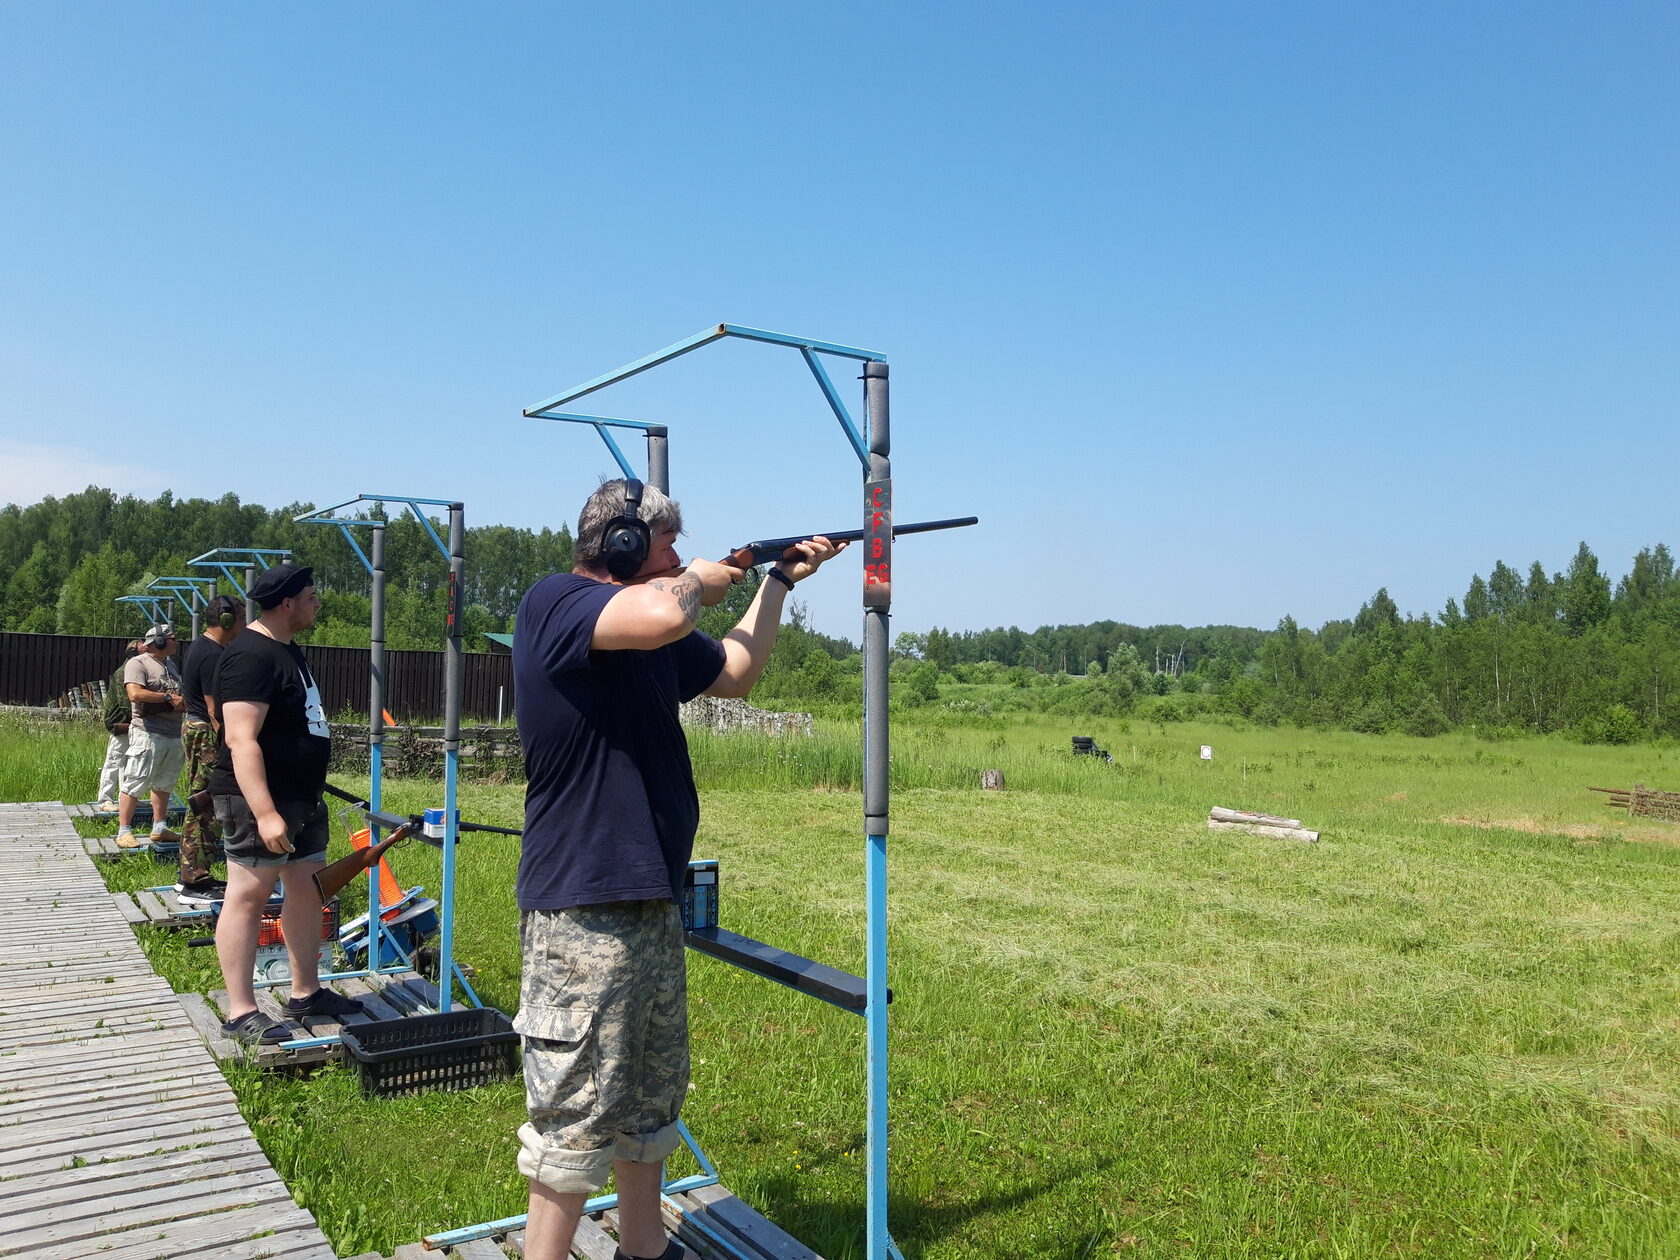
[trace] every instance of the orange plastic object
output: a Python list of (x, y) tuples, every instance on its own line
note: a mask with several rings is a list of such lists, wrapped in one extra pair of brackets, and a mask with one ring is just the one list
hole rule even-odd
[[(264, 907), (261, 914), (257, 945), (261, 947), (277, 946), (284, 943), (281, 921), (281, 908), (277, 905)], [(336, 940), (338, 927), (337, 904), (336, 899), (322, 908), (321, 940), (326, 941)]]
[[(402, 899), (403, 893), (385, 858), (381, 857), (377, 864), (379, 873), (379, 895), (382, 908), (395, 906)], [(365, 828), (353, 833), (349, 838), (353, 848), (359, 851), (369, 848), (372, 842), (370, 829)], [(389, 916), (382, 913), (382, 919)]]

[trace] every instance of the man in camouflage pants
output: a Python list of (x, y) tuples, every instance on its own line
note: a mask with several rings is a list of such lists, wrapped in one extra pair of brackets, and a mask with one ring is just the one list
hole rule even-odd
[(521, 1005), (515, 1026), (522, 1033), (529, 1122), (521, 1127), (519, 1165), (532, 1189), (523, 1251), (527, 1260), (566, 1260), (586, 1199), (613, 1175), (619, 1199), (619, 1260), (688, 1260), (693, 1254), (665, 1236), (659, 1208), (663, 1161), (680, 1143), (677, 1121), (689, 1080), (684, 942), (679, 904), (699, 817), (698, 799), (677, 706), (697, 695), (745, 696), (767, 663), (788, 591), (841, 549), (821, 538), (797, 544), (763, 582), (740, 623), (719, 642), (694, 628), (702, 607), (718, 604), (745, 571), (697, 559), (683, 569), (674, 544), (682, 524), (678, 506), (659, 491), (632, 480), (605, 482), (586, 503), (578, 523), (575, 570), (542, 579), (527, 592), (519, 608), (514, 651), (516, 714), (529, 778), (518, 888), (523, 958)]
[[(214, 696), (215, 676), (224, 647), (245, 628), (245, 606), (227, 595), (217, 595), (206, 606), (207, 625), (187, 653), (181, 680), (186, 713), (182, 731), (183, 750), (187, 766), (189, 807), (193, 794), (207, 789), (215, 765), (219, 722)], [(174, 888), (183, 904), (204, 905), (221, 900), (227, 885), (212, 877), (211, 867), (221, 856), (221, 839), (212, 822), (208, 827), (197, 809), (188, 809), (178, 856), (179, 879)]]

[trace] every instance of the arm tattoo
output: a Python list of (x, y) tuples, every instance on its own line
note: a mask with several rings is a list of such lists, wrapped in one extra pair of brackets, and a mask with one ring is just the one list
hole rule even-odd
[(680, 611), (691, 624), (696, 621), (701, 610), (702, 587), (698, 578), (692, 575), (685, 575), (676, 579), (654, 579), (647, 584), (655, 589), (672, 593), (677, 599)]

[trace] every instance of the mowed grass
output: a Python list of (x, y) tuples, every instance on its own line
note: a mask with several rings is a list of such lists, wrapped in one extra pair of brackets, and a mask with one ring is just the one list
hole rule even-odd
[[(1590, 749), (1544, 740), (1492, 744), (1275, 730), (1038, 721), (997, 727), (897, 726), (891, 862), (893, 1229), (907, 1257), (1026, 1256), (1680, 1256), (1680, 1009), (1675, 973), (1680, 828), (1621, 817), (1586, 786), (1680, 786), (1673, 749)], [(833, 1260), (862, 1255), (863, 1021), (699, 956), (691, 964), (695, 1085), (686, 1117), (731, 1188)], [(523, 1105), (518, 1084), (380, 1103), (361, 1099), (353, 1074), (336, 1068), (293, 1082), (236, 1073), (243, 1107), (280, 1169), (345, 1255), (524, 1210), (512, 1139)], [(861, 968), (863, 863), (856, 732), (834, 729), (808, 741), (695, 738), (705, 817), (696, 852), (723, 862), (723, 925), (847, 969)], [(516, 1009), (516, 840), (478, 836), (461, 848), (457, 941), (486, 1003)], [(33, 733), (0, 721), (0, 785), (8, 799), (87, 799), (103, 742), (98, 731)], [(1317, 846), (1207, 831), (1210, 804), (1288, 814), (1325, 833)], [(146, 928), (141, 939), (178, 988), (216, 988), (212, 953)], [(517, 825), (521, 788), (463, 785), (466, 816)], [(437, 851), (410, 843), (392, 856), (400, 881), (438, 889)], [(166, 882), (165, 869), (137, 857), (104, 869), (118, 888)], [(441, 786), (407, 781), (386, 790), (397, 809), (440, 803)], [(1069, 734), (1091, 734), (1117, 758), (1113, 766), (1067, 754)], [(1007, 792), (978, 791), (980, 769), (1003, 769)]]

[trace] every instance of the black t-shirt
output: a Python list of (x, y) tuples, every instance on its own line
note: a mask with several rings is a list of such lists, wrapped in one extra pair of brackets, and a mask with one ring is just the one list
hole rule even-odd
[(331, 741), (321, 696), (300, 647), (280, 643), (257, 630), (246, 630), (225, 648), (215, 677), (214, 694), (225, 725), (218, 739), (218, 761), (211, 779), (211, 793), (218, 795), (241, 795), (225, 736), (226, 705), (241, 701), (265, 703), (269, 706), (256, 740), (263, 753), (268, 790), (274, 802), (313, 802), (319, 800), (326, 777)]
[(217, 670), (225, 646), (204, 634), (200, 634), (190, 645), (182, 672), (182, 684), (186, 715), (191, 719), (206, 723), (210, 721), (205, 698), (206, 691), (213, 696), (217, 695), (214, 684)]
[(516, 716), (527, 770), (526, 814), (516, 895), (520, 909), (551, 909), (616, 901), (679, 898), (699, 818), (698, 799), (677, 706), (713, 685), (725, 662), (721, 644), (699, 631), (655, 651), (595, 651), (589, 646), (600, 611), (622, 588), (573, 574), (544, 577), (526, 593), (518, 612), (513, 656)]

